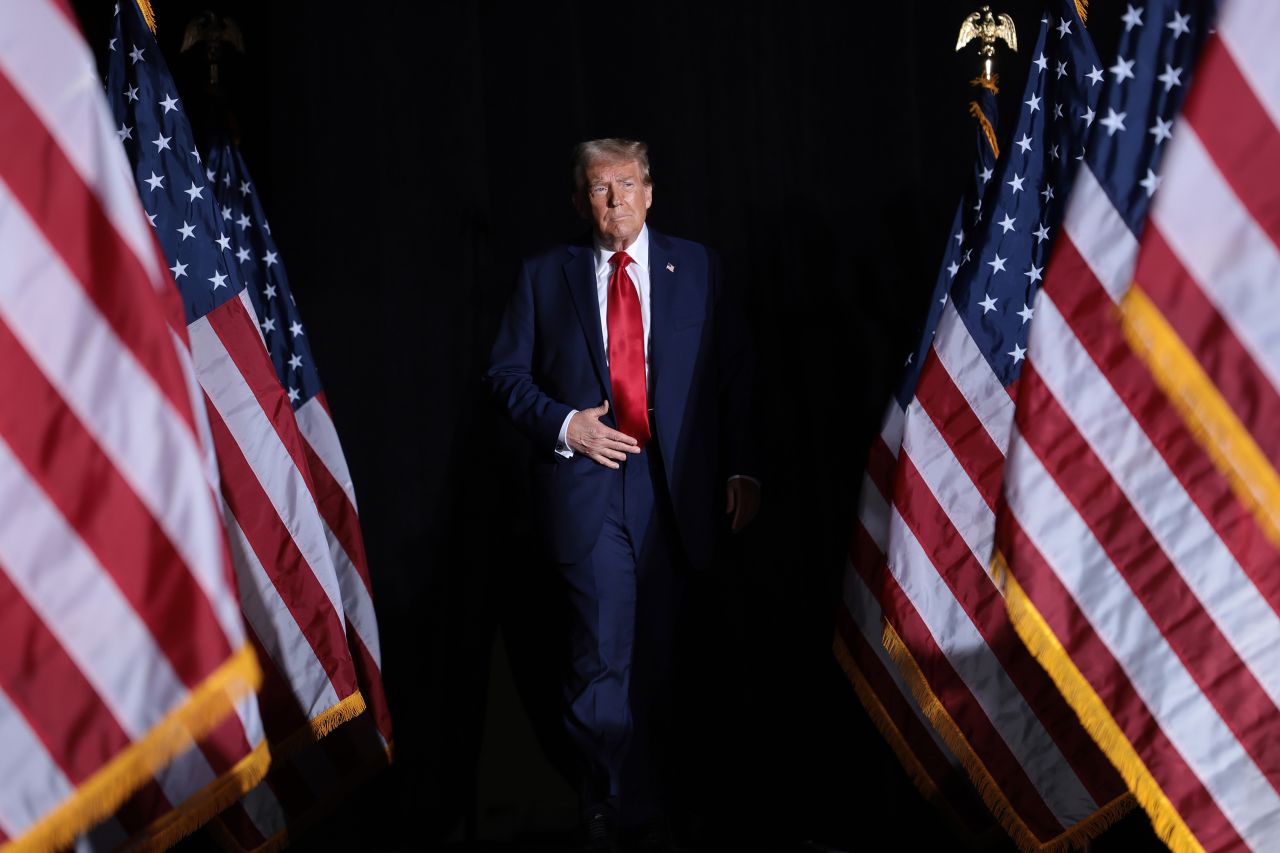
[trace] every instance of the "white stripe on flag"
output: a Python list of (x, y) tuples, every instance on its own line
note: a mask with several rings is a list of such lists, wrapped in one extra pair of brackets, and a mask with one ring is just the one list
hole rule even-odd
[[(9, 445), (0, 439), (0, 505), (7, 508), (0, 516), (0, 565), (101, 698), (131, 739), (137, 739), (190, 696), (148, 629), (99, 562), (11, 452)], [(58, 566), (59, 572), (49, 572), (49, 566)]]
[(998, 449), (1003, 452), (1007, 445), (1013, 417), (1013, 400), (995, 375), (952, 303), (948, 301), (944, 309), (933, 344), (933, 349), (942, 365)]
[(233, 649), (244, 639), (241, 618), (235, 603), (226, 594), (221, 531), (216, 515), (211, 512), (206, 473), (200, 465), (202, 455), (189, 428), (151, 377), (122, 342), (19, 204), (0, 181), (0, 209), (9, 212), (0, 233), (0, 254), (10, 274), (0, 278), (0, 316), (157, 522), (201, 588)]
[[(1109, 649), (1168, 738), (1249, 844), (1260, 851), (1280, 830), (1280, 799), (1183, 667), (1179, 659), (1097, 541), (1092, 532), (1025, 442), (1014, 440), (1010, 452), (1005, 495), (1011, 513), (1085, 616), (1096, 635)], [(1230, 795), (1241, 789), (1255, 792), (1249, 798)], [(1264, 834), (1257, 831), (1271, 823)]]
[(255, 748), (265, 739), (265, 733), (259, 711), (259, 706), (255, 698), (251, 695), (246, 695), (235, 702), (235, 712), (240, 722), (246, 740), (251, 748)]
[(340, 700), (327, 673), (289, 608), (278, 593), (234, 516), (228, 510), (225, 520), (238, 577), (241, 603), (245, 618), (304, 711), (312, 719), (336, 705)]
[[(158, 771), (154, 777), (169, 801), (174, 807), (179, 807), (217, 780), (218, 776), (197, 745), (193, 743), (168, 765)], [(263, 741), (264, 733), (255, 696), (251, 694), (237, 700), (234, 708), (250, 750), (254, 749)], [(230, 756), (238, 760), (245, 756)]]
[[(908, 414), (908, 421), (903, 443), (904, 451), (955, 528), (965, 542), (978, 564), (984, 567), (988, 565), (992, 554), (995, 525), (994, 514), (918, 400), (913, 399)], [(1002, 387), (999, 392), (1007, 397)]]
[(890, 507), (871, 478), (864, 473), (861, 493), (859, 499), (859, 518), (862, 524), (883, 555), (888, 549), (888, 536)]
[(338, 582), (342, 593), (344, 608), (350, 623), (377, 666), (381, 670), (381, 656), (377, 617), (371, 595), (350, 558), (343, 549), (342, 545), (326, 522), (325, 530), (331, 554), (334, 559)]
[(896, 459), (901, 445), (902, 434), (905, 424), (905, 411), (897, 404), (896, 400), (892, 400), (889, 405), (880, 434), (892, 456)]
[(1274, 703), (1280, 700), (1280, 647), (1273, 640), (1280, 635), (1280, 621), (1175, 476), (1120, 397), (1073, 334), (1048, 293), (1044, 295), (1036, 317), (1038, 331), (1031, 342), (1035, 368), (1072, 423), (1100, 460), (1184, 581)]
[(952, 751), (944, 742), (934, 726), (924, 715), (904, 679), (898, 666), (889, 656), (883, 644), (883, 617), (881, 608), (855, 568), (846, 564), (843, 600), (853, 622), (869, 647), (875, 654), (884, 670), (892, 680), (896, 689), (902, 696), (921, 726), (951, 765), (959, 771), (960, 763)]
[(1280, 311), (1257, 309), (1274, 301), (1276, 283), (1280, 281), (1280, 252), (1226, 183), (1191, 126), (1180, 118), (1169, 144), (1164, 172), (1167, 176), (1152, 206), (1151, 218), (1188, 271), (1200, 285), (1206, 296), (1213, 302), (1236, 337), (1274, 386), (1280, 387)]
[(1222, 2), (1215, 25), (1218, 34), (1232, 55), (1237, 66), (1266, 110), (1273, 124), (1280, 126), (1280, 56), (1275, 49), (1275, 33), (1280, 31), (1280, 5), (1273, 2)]
[[(1086, 164), (1078, 170), (1067, 211), (1064, 227), (1080, 254), (1095, 276), (1116, 302), (1130, 286), (1137, 257), (1137, 242), (1103, 188)], [(1053, 276), (1052, 263), (1049, 274)]]
[(178, 805), (185, 802), (216, 779), (216, 775), (200, 749), (193, 742), (190, 747), (179, 753), (172, 762), (157, 771), (153, 776), (171, 804)]
[[(236, 441), (259, 482), (342, 622), (344, 612), (335, 572), (320, 520), (308, 485), (266, 414), (205, 315), (188, 326), (196, 372), (206, 392)], [(252, 318), (253, 312), (246, 291), (238, 295)]]
[(170, 285), (161, 268), (148, 223), (140, 216), (137, 189), (116, 141), (108, 106), (102, 95), (102, 84), (94, 72), (96, 66), (87, 44), (68, 17), (45, 0), (6, 0), (4, 14), (7, 19), (21, 22), (21, 26), (0, 28), (0, 66), (29, 107), (40, 119), (87, 186), (93, 188), (114, 227), (157, 287)]
[(13, 706), (5, 692), (0, 690), (0, 757), (0, 827), (10, 839), (21, 835), (74, 792), (70, 782), (46, 750), (38, 736), (29, 726), (21, 712)]
[(313, 397), (295, 411), (296, 416), (302, 435), (318, 456), (322, 463), (346, 494), (353, 507), (357, 506), (354, 487), (335, 427), (328, 413), (321, 404), (318, 397)]
[(269, 785), (264, 783), (257, 786), (245, 795), (240, 802), (252, 822), (264, 838), (269, 840), (285, 830), (286, 826), (283, 807), (270, 789)]
[(906, 523), (895, 510), (891, 524), (892, 551), (889, 559), (896, 579), (939, 646), (1009, 748), (1052, 813), (1063, 826), (1069, 826), (1095, 812), (1098, 808), (1038, 719), (953, 594)]

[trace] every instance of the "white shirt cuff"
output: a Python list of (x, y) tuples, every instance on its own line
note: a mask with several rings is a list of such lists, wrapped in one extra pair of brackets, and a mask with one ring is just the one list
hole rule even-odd
[(567, 431), (571, 420), (579, 411), (575, 409), (570, 412), (565, 418), (559, 431), (555, 448), (555, 453), (567, 459), (571, 458), (575, 455), (573, 450), (567, 445)]

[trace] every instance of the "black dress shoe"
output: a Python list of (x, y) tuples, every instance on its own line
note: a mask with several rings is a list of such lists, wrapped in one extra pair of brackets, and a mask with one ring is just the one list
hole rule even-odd
[(597, 813), (587, 821), (585, 829), (585, 845), (584, 849), (590, 853), (621, 853), (621, 849), (617, 843), (615, 831), (609, 816), (603, 813)]

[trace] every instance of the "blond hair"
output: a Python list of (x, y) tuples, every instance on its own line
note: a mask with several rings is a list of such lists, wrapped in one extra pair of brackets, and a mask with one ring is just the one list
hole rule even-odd
[(647, 146), (645, 142), (618, 138), (605, 138), (581, 142), (574, 148), (572, 172), (575, 192), (583, 189), (586, 178), (586, 170), (592, 163), (600, 161), (613, 162), (636, 162), (641, 170), (642, 179), (645, 185), (652, 185)]

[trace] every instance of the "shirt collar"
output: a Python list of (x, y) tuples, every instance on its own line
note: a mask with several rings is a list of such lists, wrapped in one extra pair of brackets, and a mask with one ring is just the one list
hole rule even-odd
[[(649, 235), (646, 222), (634, 241), (624, 250), (647, 274), (649, 270)], [(594, 245), (597, 274), (610, 267), (609, 260), (615, 252), (601, 245), (597, 238)]]

